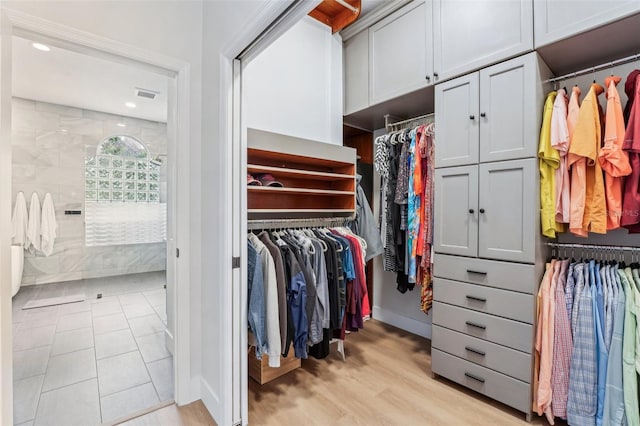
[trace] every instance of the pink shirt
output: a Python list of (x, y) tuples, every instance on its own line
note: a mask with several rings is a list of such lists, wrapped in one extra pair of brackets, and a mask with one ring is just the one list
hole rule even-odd
[(567, 120), (568, 112), (568, 100), (564, 89), (559, 89), (553, 106), (553, 113), (551, 121), (551, 146), (559, 152), (560, 158), (560, 164), (555, 173), (556, 216), (555, 221), (561, 223), (569, 223), (570, 219), (570, 184), (569, 169), (567, 163), (567, 156), (570, 140)]

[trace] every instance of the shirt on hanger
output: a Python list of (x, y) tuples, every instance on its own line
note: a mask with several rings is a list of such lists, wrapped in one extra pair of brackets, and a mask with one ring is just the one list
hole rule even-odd
[(550, 92), (547, 97), (544, 107), (543, 119), (538, 152), (540, 176), (540, 195), (541, 209), (540, 214), (542, 234), (551, 238), (555, 238), (557, 232), (563, 232), (563, 225), (556, 222), (555, 181), (555, 170), (559, 168), (560, 164), (560, 156), (557, 150), (551, 147), (551, 122), (553, 111), (553, 107), (556, 96), (556, 92)]
[(559, 153), (559, 166), (555, 171), (555, 221), (561, 223), (569, 223), (570, 217), (570, 184), (569, 169), (567, 165), (567, 155), (569, 148), (570, 139), (567, 121), (568, 109), (568, 101), (565, 89), (558, 89), (556, 97), (553, 106), (553, 112), (551, 120), (550, 140), (551, 146)]
[(628, 152), (632, 171), (625, 181), (623, 193), (623, 211), (621, 221), (621, 225), (628, 229), (633, 233), (640, 232), (640, 106), (638, 101), (640, 92), (640, 74), (635, 74), (635, 97), (636, 101), (632, 104), (624, 138), (623, 149)]

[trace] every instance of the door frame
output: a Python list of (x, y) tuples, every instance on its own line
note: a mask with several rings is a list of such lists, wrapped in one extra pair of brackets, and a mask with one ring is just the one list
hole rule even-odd
[[(199, 392), (192, 390), (190, 356), (191, 349), (190, 290), (189, 250), (184, 250), (180, 259), (175, 254), (178, 247), (188, 247), (190, 242), (189, 223), (189, 180), (180, 178), (177, 169), (189, 170), (190, 147), (189, 110), (190, 64), (185, 61), (150, 51), (16, 11), (2, 8), (0, 12), (0, 206), (12, 206), (11, 175), (12, 36), (36, 37), (52, 45), (96, 57), (139, 67), (169, 76), (167, 129), (168, 143), (167, 263), (168, 321), (166, 336), (167, 345), (173, 354), (174, 384), (174, 399), (179, 404), (190, 403)], [(0, 424), (13, 424), (12, 319), (10, 263), (11, 227), (11, 213), (9, 208), (2, 208), (0, 212), (0, 387)]]

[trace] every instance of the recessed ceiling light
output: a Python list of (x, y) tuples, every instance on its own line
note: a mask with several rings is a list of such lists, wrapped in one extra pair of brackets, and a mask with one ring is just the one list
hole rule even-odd
[(126, 127), (126, 124), (124, 123), (117, 123), (117, 126), (120, 127)]
[(126, 102), (125, 105), (126, 107), (131, 108), (135, 108), (136, 106), (136, 104), (132, 102)]
[(47, 52), (51, 50), (47, 45), (40, 43), (32, 43), (32, 47), (33, 47), (38, 50)]

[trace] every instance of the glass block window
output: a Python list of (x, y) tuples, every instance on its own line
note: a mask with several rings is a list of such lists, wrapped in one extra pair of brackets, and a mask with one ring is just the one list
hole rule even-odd
[(131, 202), (158, 203), (160, 199), (159, 192), (159, 166), (150, 161), (150, 153), (144, 144), (131, 136), (119, 135), (107, 138), (99, 144), (95, 155), (87, 155), (85, 161), (85, 200), (101, 202)]
[(100, 143), (96, 149), (88, 149), (85, 159), (85, 242), (87, 246), (95, 246), (160, 242), (166, 240), (166, 204), (160, 203), (160, 188), (159, 165), (151, 161), (151, 156), (145, 145), (133, 137), (122, 135), (108, 137)]

